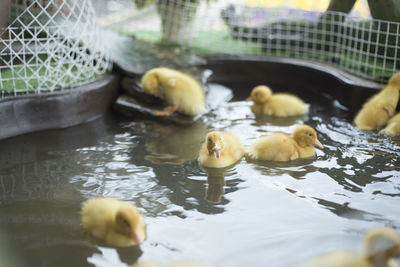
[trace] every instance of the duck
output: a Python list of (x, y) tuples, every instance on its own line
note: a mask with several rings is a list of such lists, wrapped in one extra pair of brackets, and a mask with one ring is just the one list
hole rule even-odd
[(400, 113), (398, 113), (392, 117), (388, 122), (384, 129), (381, 130), (380, 133), (383, 134), (391, 136), (399, 135), (400, 133)]
[(304, 125), (297, 126), (292, 135), (285, 133), (274, 133), (270, 135), (264, 136), (255, 141), (250, 147), (246, 153), (246, 158), (252, 160), (290, 161), (300, 158), (309, 158), (315, 155), (314, 147), (323, 148), (323, 146), (318, 139), (316, 131), (308, 125)]
[(146, 234), (145, 223), (143, 218), (135, 206), (131, 204), (114, 198), (106, 197), (97, 197), (84, 201), (81, 206), (81, 222), (86, 235), (110, 246), (117, 247), (139, 246), (146, 238)]
[(232, 165), (237, 162), (243, 157), (244, 153), (244, 149), (241, 143), (234, 133), (229, 131), (213, 131), (206, 134), (205, 140), (201, 147), (199, 154), (199, 160), (200, 164), (204, 167), (213, 168), (221, 168), (226, 167)]
[(148, 70), (142, 77), (141, 81), (144, 91), (150, 94), (159, 96), (161, 99), (165, 99), (169, 106), (162, 111), (156, 111), (153, 115), (162, 116), (169, 116), (176, 111), (184, 115), (195, 116), (206, 112), (205, 94), (201, 85), (198, 81), (191, 76), (180, 71), (174, 69), (163, 67), (158, 67)]
[(393, 267), (398, 266), (391, 258), (400, 256), (400, 237), (393, 229), (385, 227), (377, 228), (370, 231), (369, 232), (364, 239), (363, 243), (364, 243), (363, 253), (361, 253), (350, 251), (341, 251), (329, 253), (316, 257), (307, 264), (306, 267), (381, 267)]
[(364, 130), (377, 130), (381, 128), (386, 125), (390, 118), (394, 115), (398, 101), (399, 96), (400, 82), (400, 72), (396, 72), (390, 79), (386, 87), (372, 97), (364, 103), (362, 107), (356, 115), (354, 119), (354, 123), (357, 128)]
[(252, 101), (254, 102), (251, 108), (252, 112), (256, 114), (260, 114), (273, 116), (280, 117), (285, 117), (303, 115), (307, 114), (309, 109), (310, 105), (305, 103), (297, 96), (285, 93), (279, 93), (273, 94), (271, 89), (267, 86), (263, 85), (258, 85), (252, 89), (251, 94), (245, 101)]

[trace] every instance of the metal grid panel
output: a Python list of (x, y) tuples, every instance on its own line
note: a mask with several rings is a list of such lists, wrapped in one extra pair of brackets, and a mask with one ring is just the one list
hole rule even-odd
[(10, 0), (10, 17), (8, 27), (0, 29), (0, 97), (14, 95), (58, 91), (62, 91), (91, 81), (100, 75), (105, 74), (111, 63), (102, 55), (100, 30), (96, 24), (96, 16), (90, 0), (43, 0), (39, 1), (21, 0)]
[[(182, 0), (169, 0), (167, 1), (158, 1), (152, 6), (138, 12), (122, 24), (112, 25), (120, 30), (133, 34), (140, 39), (155, 42), (162, 40), (176, 42), (192, 48), (198, 53), (215, 54), (246, 55), (272, 56), (301, 59), (324, 63), (366, 79), (384, 83), (396, 70), (400, 69), (398, 40), (399, 32), (399, 23), (359, 17), (337, 12), (316, 12), (286, 8), (267, 8), (256, 3), (249, 5), (244, 1), (236, 0), (234, 5), (227, 5), (225, 1), (204, 1)], [(153, 23), (144, 25), (140, 22), (149, 17), (153, 18)], [(191, 12), (184, 12), (185, 8)]]

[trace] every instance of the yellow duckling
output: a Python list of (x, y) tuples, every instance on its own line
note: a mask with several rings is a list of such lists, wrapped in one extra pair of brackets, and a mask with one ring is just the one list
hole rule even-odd
[(380, 131), (380, 133), (392, 136), (399, 135), (400, 133), (400, 113), (398, 113), (389, 120), (385, 128)]
[(301, 99), (296, 96), (290, 94), (282, 93), (273, 94), (270, 88), (263, 85), (258, 86), (254, 87), (249, 98), (245, 99), (248, 101), (252, 101), (254, 102), (251, 108), (252, 112), (256, 114), (261, 114), (280, 117), (286, 117), (290, 116), (303, 115), (307, 113), (309, 108), (309, 104), (304, 103)]
[[(204, 113), (206, 111), (205, 100), (205, 94), (199, 82), (189, 75), (173, 69), (162, 67), (154, 68), (145, 73), (141, 81), (145, 92), (155, 95), (157, 95), (163, 99), (165, 98), (169, 106), (162, 111), (155, 112), (155, 115), (166, 116), (170, 115), (174, 112), (177, 111), (183, 114), (193, 116)], [(162, 90), (161, 92), (160, 86)]]
[(309, 262), (306, 266), (309, 267), (394, 267), (398, 266), (391, 258), (400, 256), (400, 238), (395, 231), (389, 228), (377, 228), (368, 233), (364, 240), (364, 253), (360, 253), (349, 251), (342, 251), (325, 254), (318, 257)]
[(323, 146), (317, 138), (317, 133), (313, 128), (307, 125), (301, 125), (296, 128), (292, 135), (284, 133), (275, 133), (271, 135), (261, 137), (261, 138), (253, 143), (246, 155), (247, 158), (255, 160), (289, 161), (301, 158), (308, 158), (315, 155), (314, 147), (323, 148)]
[(97, 197), (83, 202), (81, 208), (81, 220), (85, 233), (94, 238), (108, 245), (118, 247), (123, 247), (139, 245), (145, 240), (146, 236), (145, 224), (142, 217), (134, 205), (113, 198)]
[(200, 150), (199, 157), (199, 161), (201, 165), (205, 167), (216, 168), (220, 168), (229, 166), (235, 163), (241, 159), (244, 154), (244, 150), (242, 145), (236, 135), (229, 131), (221, 132), (217, 131), (213, 131), (208, 133), (202, 146)]
[(395, 112), (396, 107), (398, 102), (400, 85), (400, 72), (398, 72), (393, 75), (389, 81), (388, 85), (382, 90), (371, 98), (363, 105), (361, 109), (355, 117), (354, 122), (357, 128), (367, 130), (376, 130), (384, 126), (393, 115)]

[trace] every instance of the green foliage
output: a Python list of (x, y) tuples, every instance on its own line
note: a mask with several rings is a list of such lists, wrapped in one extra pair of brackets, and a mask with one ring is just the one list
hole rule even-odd
[[(18, 89), (26, 93), (30, 91), (34, 91), (40, 87), (43, 88), (49, 87), (53, 85), (53, 83), (49, 81), (43, 83), (43, 79), (50, 78), (46, 74), (46, 68), (43, 66), (32, 66), (29, 68), (24, 69), (24, 68), (20, 66), (16, 66), (15, 68), (2, 70), (0, 73), (0, 77), (1, 81), (0, 86), (0, 92), (11, 93), (16, 89)], [(63, 64), (62, 71), (68, 71), (72, 72), (72, 76), (76, 77), (77, 73), (77, 69), (75, 66), (71, 68), (69, 64)], [(61, 89), (61, 84), (73, 84), (76, 80), (72, 80), (70, 76), (65, 76), (57, 87)], [(85, 75), (81, 74), (79, 78), (83, 80), (95, 78), (93, 75)], [(41, 80), (41, 83), (38, 81)]]

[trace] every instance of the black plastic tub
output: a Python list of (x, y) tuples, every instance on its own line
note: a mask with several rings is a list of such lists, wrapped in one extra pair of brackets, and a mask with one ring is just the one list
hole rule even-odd
[(0, 134), (0, 139), (4, 139), (10, 137), (32, 132), (44, 130), (64, 128), (87, 122), (96, 118), (104, 114), (115, 100), (119, 90), (119, 77), (116, 75), (108, 75), (95, 81), (77, 88), (72, 88), (61, 93), (44, 93), (36, 95), (9, 97), (0, 100), (0, 123), (1, 127)]
[[(0, 258), (7, 256), (18, 266), (68, 266), (87, 267), (131, 266), (135, 262), (154, 262), (165, 265), (173, 261), (192, 261), (212, 267), (272, 266), (277, 267), (302, 266), (311, 259), (323, 253), (339, 250), (361, 250), (363, 238), (370, 229), (385, 226), (400, 230), (400, 214), (396, 212), (400, 198), (399, 184), (400, 172), (400, 141), (372, 131), (362, 131), (355, 128), (352, 121), (357, 110), (366, 98), (383, 86), (354, 79), (333, 69), (306, 62), (278, 59), (236, 58), (208, 58), (207, 68), (214, 71), (209, 83), (219, 83), (233, 90), (233, 99), (221, 103), (190, 126), (180, 126), (133, 116), (127, 117), (112, 111), (89, 122), (63, 129), (40, 131), (0, 140)], [(209, 130), (232, 130), (246, 147), (263, 135), (278, 131), (290, 133), (299, 125), (306, 123), (316, 129), (318, 138), (325, 148), (316, 150), (316, 157), (288, 162), (249, 162), (242, 158), (236, 165), (223, 169), (204, 169), (197, 161), (201, 144)], [(80, 222), (80, 205), (84, 200), (98, 196), (114, 197), (135, 204), (146, 219), (147, 238), (140, 247), (120, 249), (103, 247), (83, 237)], [(245, 101), (253, 85), (268, 84), (275, 92), (292, 92), (311, 105), (309, 114), (286, 119), (255, 116), (250, 109), (251, 103)]]

